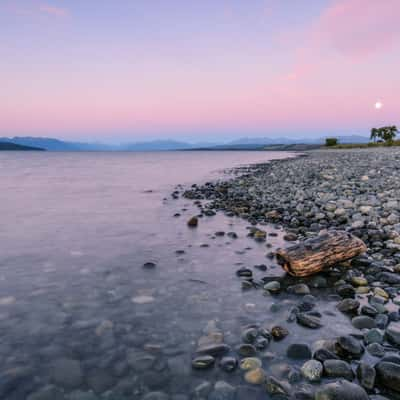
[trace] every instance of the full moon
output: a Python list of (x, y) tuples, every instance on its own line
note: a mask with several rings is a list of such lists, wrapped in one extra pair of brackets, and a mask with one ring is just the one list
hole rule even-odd
[(375, 109), (381, 109), (383, 106), (382, 102), (378, 101), (375, 103)]

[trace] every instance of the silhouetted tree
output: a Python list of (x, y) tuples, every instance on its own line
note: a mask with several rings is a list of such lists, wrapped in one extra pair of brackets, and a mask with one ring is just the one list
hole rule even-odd
[(377, 128), (373, 128), (371, 129), (370, 140), (373, 140), (374, 143), (376, 143), (376, 140), (378, 136), (378, 130)]
[(398, 132), (398, 131), (397, 127), (393, 125), (394, 126), (386, 126), (379, 128), (372, 128), (371, 131), (370, 139), (375, 141), (375, 143), (377, 138), (383, 140), (386, 144), (391, 145), (393, 144), (393, 141), (396, 136)]

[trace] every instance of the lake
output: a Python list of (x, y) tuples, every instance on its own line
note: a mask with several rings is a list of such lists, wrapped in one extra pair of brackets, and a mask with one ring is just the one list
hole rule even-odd
[[(98, 153), (0, 152), (1, 211), (0, 240), (0, 351), (1, 363), (0, 398), (15, 400), (66, 399), (77, 400), (114, 399), (140, 399), (148, 393), (153, 400), (173, 396), (182, 400), (195, 392), (198, 399), (207, 395), (196, 393), (203, 382), (224, 381), (236, 386), (244, 385), (240, 372), (229, 373), (217, 368), (205, 371), (193, 371), (191, 367), (192, 356), (199, 342), (205, 344), (210, 336), (223, 337), (223, 342), (234, 346), (240, 340), (241, 327), (256, 321), (271, 324), (282, 319), (282, 312), (290, 307), (290, 301), (274, 306), (274, 299), (266, 298), (258, 291), (242, 291), (235, 271), (242, 266), (266, 264), (272, 274), (280, 275), (282, 270), (266, 257), (267, 247), (247, 237), (247, 223), (237, 218), (229, 218), (222, 214), (201, 218), (198, 228), (188, 229), (186, 221), (198, 211), (192, 201), (170, 197), (177, 184), (187, 186), (230, 176), (222, 172), (228, 168), (293, 156), (288, 152), (220, 152)], [(277, 234), (267, 240), (273, 248), (282, 244), (282, 232), (280, 228), (266, 227)], [(236, 232), (237, 238), (215, 235), (217, 231)], [(323, 330), (309, 335), (309, 343), (323, 334)], [(274, 352), (283, 351), (283, 344), (274, 343)], [(266, 396), (260, 389), (255, 395)]]

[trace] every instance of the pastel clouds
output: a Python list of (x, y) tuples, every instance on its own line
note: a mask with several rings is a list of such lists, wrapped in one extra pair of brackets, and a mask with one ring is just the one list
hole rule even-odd
[(69, 13), (67, 9), (58, 7), (52, 6), (46, 4), (42, 4), (40, 5), (39, 6), (39, 10), (43, 13), (53, 16), (58, 17), (65, 17), (69, 15)]
[(24, 1), (20, 0), (9, 0), (0, 6), (0, 12), (2, 7), (4, 11), (8, 11), (16, 15), (30, 17), (34, 18), (42, 15), (55, 17), (59, 18), (63, 18), (69, 16), (69, 11), (67, 8), (47, 3), (41, 3), (36, 0), (28, 0)]
[(326, 45), (345, 55), (356, 59), (365, 57), (380, 51), (390, 48), (400, 37), (400, 31), (398, 26), (400, 15), (400, 0), (337, 0), (322, 13), (312, 31), (312, 39), (321, 45)]

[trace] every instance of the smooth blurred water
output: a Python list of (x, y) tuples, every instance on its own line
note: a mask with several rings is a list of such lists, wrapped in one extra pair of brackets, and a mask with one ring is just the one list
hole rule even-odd
[[(197, 212), (191, 201), (172, 199), (170, 195), (178, 184), (190, 185), (222, 177), (222, 169), (291, 156), (285, 152), (229, 152), (98, 153), (46, 153), (8, 152), (0, 153), (0, 205), (1, 213), (0, 236), (0, 372), (30, 368), (15, 381), (0, 381), (0, 398), (19, 400), (53, 382), (67, 394), (75, 390), (95, 390), (98, 396), (107, 392), (123, 394), (132, 399), (152, 390), (162, 390), (171, 394), (188, 393), (200, 379), (240, 382), (240, 376), (233, 374), (229, 376), (217, 369), (204, 374), (191, 371), (190, 365), (191, 354), (206, 325), (212, 321), (224, 334), (226, 343), (237, 344), (242, 324), (256, 321), (285, 322), (285, 314), (268, 312), (275, 299), (266, 299), (257, 291), (242, 292), (235, 271), (242, 265), (269, 264), (269, 274), (280, 275), (282, 270), (265, 257), (267, 250), (264, 243), (257, 243), (246, 236), (246, 222), (221, 215), (201, 219), (198, 229), (188, 229), (186, 220)], [(69, 386), (54, 378), (57, 362), (65, 359), (77, 361), (81, 369), (82, 379)], [(138, 360), (144, 354), (155, 358), (150, 368), (143, 368)], [(214, 233), (219, 230), (236, 232), (240, 238), (215, 237)], [(281, 231), (277, 230), (278, 236), (267, 240), (274, 248), (281, 243)], [(158, 265), (154, 270), (146, 270), (141, 265), (151, 260)], [(308, 342), (317, 339), (319, 334), (307, 333)], [(280, 307), (285, 311), (293, 303), (282, 301)], [(303, 332), (293, 333), (293, 339), (302, 339)], [(261, 277), (266, 273), (254, 272)], [(283, 348), (278, 342), (276, 350)]]

